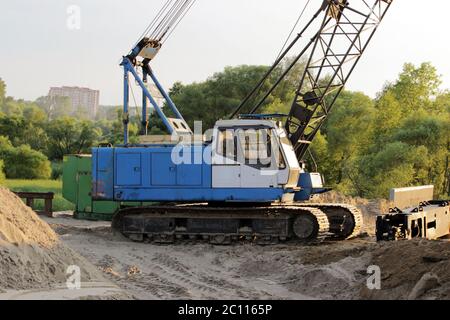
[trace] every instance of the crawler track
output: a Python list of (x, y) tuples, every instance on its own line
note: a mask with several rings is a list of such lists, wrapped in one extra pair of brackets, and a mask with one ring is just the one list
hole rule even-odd
[(307, 203), (303, 204), (301, 203), (296, 205), (301, 207), (305, 206), (319, 209), (327, 215), (330, 226), (330, 231), (332, 234), (331, 238), (337, 240), (343, 240), (355, 238), (360, 235), (363, 225), (363, 217), (361, 211), (357, 208), (351, 205), (334, 203)]
[(326, 214), (319, 208), (293, 205), (289, 206), (276, 205), (259, 207), (214, 207), (206, 205), (176, 205), (172, 206), (158, 206), (130, 208), (120, 210), (113, 219), (112, 228), (134, 241), (144, 241), (160, 243), (173, 243), (179, 241), (207, 241), (214, 244), (229, 244), (240, 241), (250, 241), (260, 244), (272, 244), (280, 242), (320, 242), (331, 236), (329, 220)]
[(274, 244), (280, 242), (321, 242), (326, 239), (339, 240), (352, 239), (360, 234), (363, 222), (362, 215), (358, 209), (350, 205), (327, 203), (323, 204), (309, 203), (296, 203), (291, 205), (275, 205), (256, 207), (216, 207), (203, 204), (175, 205), (127, 208), (119, 211), (113, 219), (113, 229), (121, 233), (132, 240), (162, 243), (171, 243), (183, 241), (205, 241), (215, 244), (229, 244), (240, 241), (250, 241), (260, 244)]

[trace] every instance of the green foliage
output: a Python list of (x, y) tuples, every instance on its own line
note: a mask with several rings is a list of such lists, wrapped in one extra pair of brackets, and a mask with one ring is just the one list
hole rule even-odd
[(309, 150), (311, 152), (311, 156), (308, 156), (306, 159), (310, 171), (316, 171), (320, 168), (323, 174), (327, 176), (327, 180), (330, 176), (330, 172), (334, 169), (330, 167), (331, 163), (330, 159), (328, 157), (328, 142), (325, 136), (320, 132), (316, 136)]
[(3, 168), (2, 172), (6, 173), (5, 172), (5, 165), (6, 167), (9, 163), (7, 162), (8, 158), (13, 152), (15, 148), (13, 146), (7, 137), (1, 136), (0, 137), (0, 160), (1, 160), (3, 164)]
[[(95, 125), (100, 135), (97, 139), (98, 143), (108, 143), (113, 145), (122, 144), (124, 143), (124, 134), (123, 115), (123, 111), (120, 109), (114, 109), (115, 113), (115, 121), (103, 120), (97, 121)], [(138, 142), (138, 138), (141, 124), (139, 119), (135, 117), (131, 117), (130, 121), (128, 125), (128, 130), (129, 140), (132, 144)], [(152, 128), (156, 124), (152, 123)]]
[(386, 197), (390, 188), (428, 184), (435, 184), (436, 195), (450, 194), (449, 176), (450, 114), (448, 92), (440, 92), (438, 88), (440, 84), (440, 78), (435, 69), (429, 63), (425, 63), (416, 68), (410, 64), (406, 64), (397, 81), (388, 85), (378, 97), (376, 101), (376, 116), (374, 120), (375, 127), (369, 148), (362, 156), (358, 164), (359, 184), (364, 184), (363, 196), (380, 197)]
[(34, 104), (30, 104), (30, 105), (25, 106), (23, 110), (23, 117), (32, 123), (37, 124), (44, 124), (47, 119), (47, 117), (45, 113), (38, 105)]
[(13, 115), (11, 116), (5, 115), (0, 116), (0, 135), (3, 136), (8, 137), (11, 142), (16, 146), (21, 144), (24, 139), (24, 133), (27, 128), (27, 123), (25, 119), (21, 116)]
[(53, 180), (57, 180), (61, 178), (63, 174), (63, 163), (60, 161), (56, 162), (52, 162), (51, 165), (51, 179)]
[(429, 110), (431, 106), (431, 99), (435, 97), (438, 93), (438, 89), (442, 82), (437, 72), (436, 68), (431, 65), (431, 63), (426, 62), (417, 67), (410, 63), (405, 63), (403, 70), (398, 79), (395, 83), (387, 85), (381, 95), (390, 92), (393, 94), (395, 98), (402, 106), (404, 113), (411, 112), (421, 109)]
[(4, 171), (7, 178), (12, 179), (46, 179), (50, 177), (51, 170), (50, 163), (44, 154), (38, 151), (33, 150), (29, 145), (22, 145), (18, 147), (14, 147), (6, 137), (0, 137), (0, 159), (4, 161)]
[[(332, 113), (322, 130), (322, 134), (318, 135), (312, 145), (311, 152), (320, 171), (324, 173), (329, 185), (342, 192), (367, 197), (387, 197), (390, 188), (430, 184), (435, 184), (436, 196), (448, 198), (450, 191), (450, 95), (448, 91), (439, 91), (440, 78), (435, 69), (428, 62), (416, 67), (408, 63), (395, 82), (388, 84), (374, 101), (363, 94), (344, 91), (338, 99)], [(309, 169), (314, 169), (314, 163), (308, 158)]]
[(385, 145), (378, 153), (364, 156), (361, 160), (360, 167), (367, 182), (364, 182), (366, 194), (373, 197), (387, 195), (392, 187), (399, 186), (408, 186), (420, 184), (416, 169), (428, 165), (428, 152), (425, 147), (415, 148), (405, 143), (396, 141)]
[(66, 116), (70, 116), (72, 112), (72, 107), (70, 98), (66, 97), (52, 96), (54, 97), (47, 96), (39, 97), (36, 101), (36, 103), (46, 116), (47, 120), (52, 120), (60, 118)]
[(0, 185), (4, 183), (5, 179), (4, 168), (4, 164), (3, 160), (0, 160)]
[(48, 141), (48, 149), (47, 153), (50, 159), (54, 160), (55, 159), (62, 160), (64, 155), (71, 154), (79, 154), (89, 152), (89, 148), (93, 146), (94, 142), (101, 136), (101, 131), (93, 126), (91, 122), (86, 120), (79, 120), (68, 117), (63, 117), (50, 122), (47, 129)]
[(4, 81), (0, 78), (0, 106), (3, 106), (6, 96), (6, 85)]
[[(199, 120), (203, 120), (203, 129), (206, 130), (212, 128), (217, 120), (225, 118), (231, 114), (240, 102), (253, 87), (266, 71), (268, 67), (262, 66), (250, 66), (245, 65), (236, 67), (226, 67), (223, 72), (216, 73), (205, 82), (186, 85), (176, 83), (170, 91), (172, 98), (191, 127), (193, 127), (193, 122)], [(253, 100), (248, 104), (251, 105), (257, 101)], [(263, 92), (267, 84), (261, 89)]]
[(402, 114), (403, 112), (401, 103), (396, 99), (393, 93), (388, 91), (379, 98), (375, 103), (377, 117), (374, 120), (374, 124), (376, 131), (374, 134), (374, 139), (380, 143), (388, 139), (392, 135), (392, 131), (395, 130), (397, 124), (402, 121)]
[(18, 115), (14, 114), (15, 115), (0, 114), (0, 135), (8, 137), (14, 146), (19, 146), (26, 143), (36, 150), (44, 150), (47, 142), (47, 136), (45, 130), (45, 121), (42, 113), (36, 106), (30, 105), (23, 108), (23, 114)]
[[(227, 67), (221, 72), (216, 73), (204, 82), (185, 85), (179, 83), (175, 83), (170, 92), (172, 98), (191, 127), (193, 127), (193, 122), (199, 120), (203, 121), (203, 131), (212, 128), (217, 120), (228, 118), (244, 98), (253, 88), (267, 71), (268, 67), (264, 66), (254, 66), (242, 65), (235, 67)], [(284, 113), (288, 112), (295, 92), (295, 88), (298, 84), (298, 78), (304, 67), (304, 63), (298, 63), (272, 94), (267, 99), (262, 105), (259, 112), (266, 113)], [(263, 84), (258, 92), (259, 94), (252, 98), (248, 102), (241, 111), (243, 114), (248, 112), (259, 102), (262, 97), (262, 93), (266, 93), (274, 83), (285, 67), (292, 62), (292, 59), (286, 59), (282, 65), (275, 70), (274, 75)], [(160, 125), (159, 129), (164, 129)]]
[(362, 186), (359, 185), (358, 159), (368, 150), (374, 130), (373, 124), (376, 111), (372, 99), (360, 92), (355, 92), (343, 91), (336, 102), (334, 109), (321, 131), (315, 138), (310, 149), (313, 159), (307, 156), (308, 169), (314, 171), (318, 169), (325, 177), (328, 185), (342, 192), (347, 193), (362, 194)]

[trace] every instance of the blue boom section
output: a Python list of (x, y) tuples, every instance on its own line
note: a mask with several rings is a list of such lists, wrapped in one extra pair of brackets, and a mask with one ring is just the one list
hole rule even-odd
[[(93, 191), (92, 198), (96, 200), (115, 201), (126, 201), (215, 202), (231, 201), (236, 202), (272, 202), (280, 199), (286, 191), (281, 188), (212, 188), (212, 166), (205, 161), (204, 154), (210, 154), (210, 149), (206, 146), (198, 146), (188, 147), (188, 156), (184, 155), (184, 151), (174, 150), (175, 146), (150, 146), (143, 147), (94, 148), (92, 152), (93, 158)], [(179, 155), (185, 161), (179, 165), (179, 158), (172, 159), (174, 153)]]

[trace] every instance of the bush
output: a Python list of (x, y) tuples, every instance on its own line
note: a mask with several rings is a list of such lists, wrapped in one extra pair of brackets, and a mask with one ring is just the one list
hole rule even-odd
[(51, 170), (50, 163), (45, 155), (38, 151), (33, 150), (29, 145), (22, 145), (18, 147), (14, 147), (7, 137), (0, 136), (0, 159), (3, 163), (3, 172), (8, 179), (48, 179), (51, 174)]
[(45, 155), (40, 152), (33, 150), (29, 145), (23, 145), (16, 148), (10, 147), (1, 150), (4, 161), (4, 169), (7, 179), (46, 179), (50, 178), (51, 172), (51, 168), (50, 163)]
[(0, 183), (4, 184), (3, 183), (5, 179), (5, 161), (4, 161), (7, 156), (13, 148), (12, 144), (11, 143), (7, 137), (1, 136), (0, 137)]
[(4, 157), (5, 155), (8, 151), (9, 150), (13, 148), (12, 144), (8, 138), (4, 136), (0, 136), (0, 157)]
[(0, 184), (3, 184), (5, 180), (4, 167), (4, 165), (3, 160), (0, 160)]
[(51, 167), (52, 172), (51, 173), (51, 179), (53, 180), (57, 180), (61, 178), (63, 173), (63, 169), (62, 162), (52, 162)]

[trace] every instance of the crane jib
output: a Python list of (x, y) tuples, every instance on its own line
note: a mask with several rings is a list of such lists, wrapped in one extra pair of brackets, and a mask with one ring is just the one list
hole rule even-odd
[[(269, 97), (298, 63), (304, 63), (304, 67), (285, 125), (286, 130), (299, 160), (303, 159), (312, 141), (324, 123), (348, 80), (393, 1), (391, 0), (355, 0), (350, 3), (345, 0), (324, 0), (319, 10), (281, 54), (274, 64), (241, 103), (231, 117), (235, 117), (242, 109), (250, 107), (250, 114), (256, 113), (266, 105)], [(312, 35), (299, 53), (295, 54), (291, 62), (277, 79), (273, 83), (269, 90), (261, 95), (260, 90), (265, 82), (273, 75), (275, 70), (288, 55), (293, 53), (296, 44), (306, 37), (308, 33)], [(249, 101), (254, 101), (255, 97), (258, 102), (252, 106), (248, 106)]]

